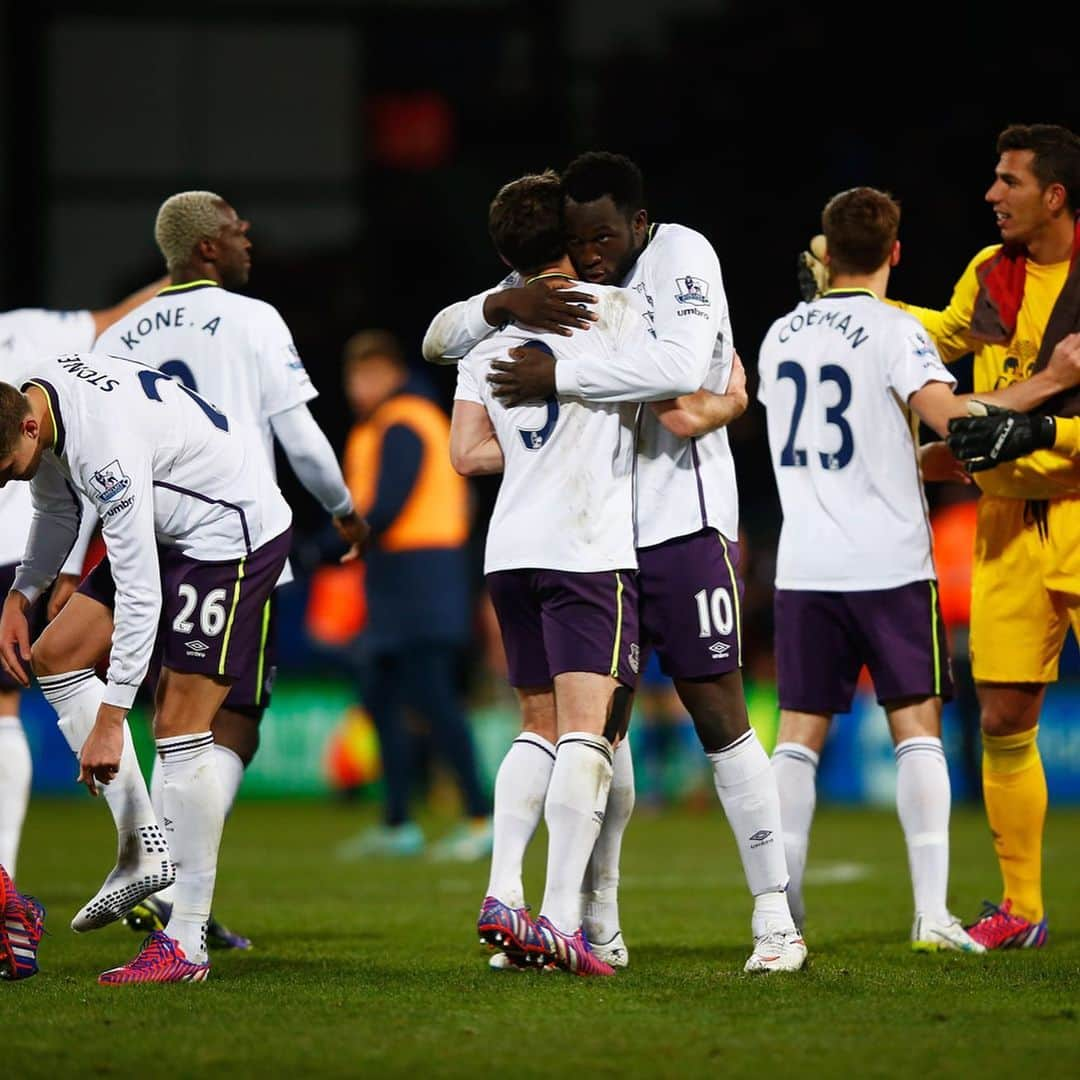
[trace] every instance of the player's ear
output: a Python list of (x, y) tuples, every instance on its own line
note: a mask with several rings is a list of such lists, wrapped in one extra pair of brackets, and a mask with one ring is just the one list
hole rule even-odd
[(630, 219), (631, 228), (635, 237), (643, 237), (648, 229), (647, 211), (644, 209), (638, 209)]
[(40, 432), (40, 426), (39, 421), (32, 415), (24, 418), (21, 423), (21, 432), (34, 441), (38, 439)]
[(901, 245), (899, 240), (894, 242), (891, 252), (890, 251), (889, 264), (890, 268), (897, 266), (900, 260), (901, 252)]

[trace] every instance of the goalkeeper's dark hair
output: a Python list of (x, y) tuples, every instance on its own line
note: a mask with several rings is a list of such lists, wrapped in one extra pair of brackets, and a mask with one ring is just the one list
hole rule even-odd
[(549, 168), (544, 173), (527, 175), (504, 185), (490, 203), (488, 222), (490, 236), (497, 251), (520, 274), (527, 276), (560, 260), (567, 253), (563, 218), (563, 186), (557, 173)]
[(15, 386), (0, 381), (0, 456), (5, 456), (13, 450), (20, 435), (22, 420), (31, 413), (30, 401)]
[(1065, 189), (1069, 210), (1080, 213), (1080, 138), (1067, 128), (1052, 124), (1014, 124), (1005, 128), (999, 135), (997, 141), (997, 152), (1030, 150), (1033, 154), (1031, 170), (1044, 190), (1051, 183), (1061, 183)]
[(590, 151), (577, 156), (564, 170), (562, 180), (567, 197), (578, 203), (588, 203), (607, 196), (628, 219), (645, 207), (644, 183), (641, 171), (633, 161), (624, 155), (603, 151)]
[(900, 217), (900, 206), (890, 194), (868, 187), (858, 187), (839, 193), (829, 200), (821, 214), (831, 273), (866, 274), (873, 273), (888, 259), (897, 239)]

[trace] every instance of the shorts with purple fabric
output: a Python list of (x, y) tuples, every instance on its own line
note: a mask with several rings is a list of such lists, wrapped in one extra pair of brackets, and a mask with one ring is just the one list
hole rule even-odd
[(655, 648), (662, 672), (674, 678), (696, 679), (725, 674), (741, 668), (741, 605), (744, 587), (736, 569), (739, 559), (739, 545), (726, 539), (712, 527), (653, 546), (638, 549), (641, 629), (643, 648)]
[(781, 709), (822, 714), (849, 712), (861, 670), (865, 664), (873, 681), (877, 700), (882, 704), (903, 699), (937, 696), (950, 700), (953, 688), (945, 631), (935, 581), (920, 581), (889, 589), (864, 591), (776, 590), (774, 604), (776, 665), (779, 702)]
[[(214, 562), (193, 560), (168, 547), (158, 546), (162, 591), (162, 610), (151, 676), (161, 667), (227, 679), (232, 683), (222, 708), (261, 712), (269, 703), (274, 676), (273, 593), (290, 548), (290, 528), (241, 559)], [(107, 554), (81, 582), (78, 591), (112, 609), (115, 604), (115, 588)]]
[(632, 689), (636, 684), (640, 665), (637, 574), (632, 570), (575, 573), (540, 569), (518, 569), (491, 572), (485, 577), (499, 623), (508, 664), (509, 682), (516, 687), (539, 687), (551, 685), (555, 676), (567, 672), (594, 672), (612, 676)]
[[(28, 635), (31, 646), (46, 625), (46, 611), (48, 590), (29, 607), (26, 614), (28, 625)], [(18, 564), (0, 565), (0, 602), (5, 597), (13, 585)], [(10, 677), (4, 669), (0, 666), (0, 692), (6, 691), (23, 690), (23, 686)], [(24, 662), (24, 668), (29, 678), (31, 674), (29, 663)]]

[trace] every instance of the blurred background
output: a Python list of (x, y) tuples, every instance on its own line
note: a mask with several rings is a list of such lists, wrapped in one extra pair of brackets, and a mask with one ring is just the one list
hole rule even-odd
[[(162, 199), (188, 187), (216, 190), (252, 222), (254, 266), (248, 291), (281, 311), (321, 395), (312, 410), (340, 452), (354, 421), (342, 388), (342, 347), (353, 333), (374, 328), (390, 331), (445, 410), (452, 401), (454, 370), (424, 366), (418, 351), (426, 325), (440, 307), (497, 283), (503, 273), (486, 235), (486, 206), (499, 185), (521, 173), (561, 167), (583, 149), (607, 149), (631, 155), (644, 170), (650, 217), (695, 227), (711, 240), (721, 259), (736, 338), (753, 386), (757, 347), (770, 322), (796, 302), (795, 259), (819, 225), (821, 206), (837, 190), (864, 183), (888, 190), (902, 202), (904, 257), (891, 282), (894, 296), (943, 307), (968, 259), (998, 236), (983, 195), (993, 176), (996, 134), (1010, 122), (1058, 122), (1077, 129), (1080, 82), (1072, 37), (1061, 27), (1004, 25), (980, 3), (941, 4), (923, 19), (914, 8), (670, 0), (661, 5), (614, 0), (551, 0), (543, 5), (488, 2), (220, 2), (177, 7), (10, 1), (0, 4), (3, 97), (0, 110), (1, 307), (103, 308), (163, 272), (151, 230)], [(378, 743), (365, 712), (352, 658), (364, 631), (362, 581), (327, 577), (323, 515), (282, 461), (278, 472), (296, 514), (298, 581), (281, 592), (278, 684), (260, 752), (244, 783), (246, 795), (379, 797)], [(745, 549), (747, 677), (754, 722), (770, 747), (777, 715), (772, 677), (771, 573), (779, 516), (760, 408), (753, 405), (731, 430), (740, 486)], [(473, 482), (469, 558), (473, 637), (460, 678), (487, 783), (517, 724), (481, 576), (484, 529), (498, 481)], [(640, 694), (634, 731), (642, 802), (710, 801), (709, 776), (688, 722), (659, 679)], [(836, 726), (820, 772), (822, 797), (848, 801), (893, 801), (893, 756), (881, 714), (866, 693)], [(964, 659), (971, 492), (940, 487), (928, 492), (939, 534), (939, 566), (957, 660)], [(1080, 800), (1080, 730), (1065, 723), (1080, 704), (1076, 645), (1070, 641), (1060, 683), (1050, 694), (1039, 738), (1053, 799)], [(74, 792), (70, 756), (44, 703), (29, 696), (37, 789)], [(969, 695), (948, 708), (947, 734), (957, 796), (976, 798), (977, 715)], [(458, 798), (429, 754), (420, 718), (414, 730), (417, 769), (431, 804)], [(351, 590), (344, 618), (327, 625), (312, 597), (320, 587)], [(962, 390), (970, 385), (970, 368), (958, 366)]]

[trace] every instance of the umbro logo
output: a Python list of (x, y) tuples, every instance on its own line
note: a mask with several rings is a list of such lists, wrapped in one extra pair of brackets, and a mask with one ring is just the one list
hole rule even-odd
[(202, 657), (210, 647), (207, 643), (197, 639), (185, 643), (188, 656)]
[(605, 819), (604, 811), (600, 810), (594, 810), (594, 819), (598, 824), (602, 825)]
[(709, 650), (715, 659), (722, 659), (727, 657), (730, 652), (730, 644), (718, 641), (713, 643), (709, 646)]
[(751, 848), (759, 847), (772, 842), (773, 833), (769, 830), (759, 830), (749, 837)]

